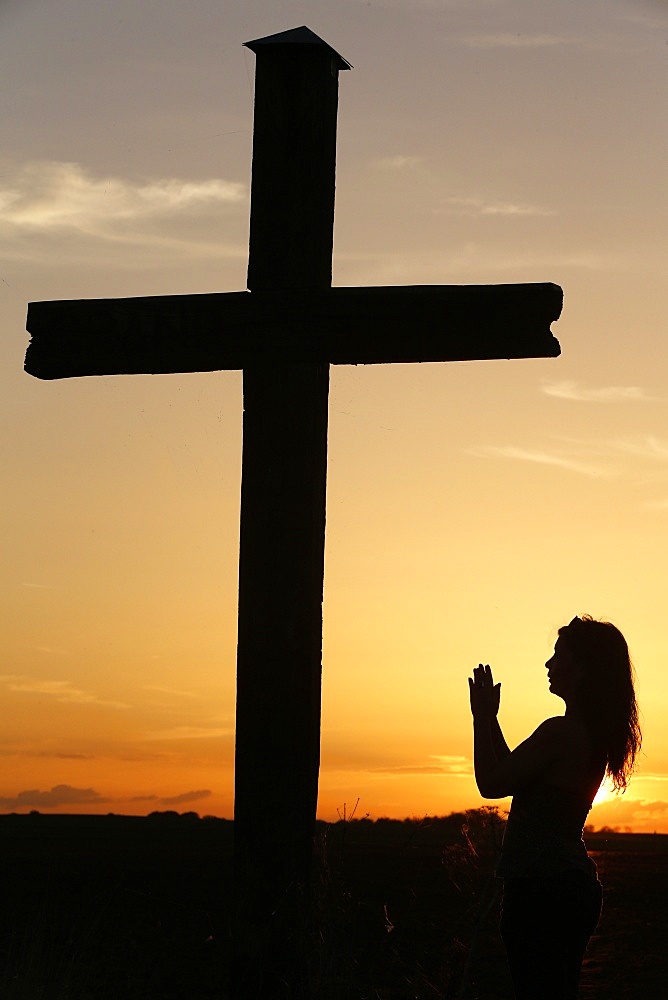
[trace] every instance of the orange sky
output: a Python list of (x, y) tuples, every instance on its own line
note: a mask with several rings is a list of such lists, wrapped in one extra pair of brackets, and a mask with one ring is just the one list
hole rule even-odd
[(472, 777), (467, 675), (479, 661), (490, 662), (502, 684), (501, 724), (512, 745), (563, 704), (547, 693), (544, 666), (560, 624), (583, 612), (613, 620), (627, 636), (637, 666), (645, 742), (637, 776), (624, 797), (595, 806), (591, 822), (668, 832), (668, 764), (665, 608), (666, 519), (668, 515), (668, 379), (665, 373), (665, 165), (667, 8), (652, 1), (530, 4), (528, 0), (353, 0), (159, 3), (92, 5), (80, 0), (8, 1), (0, 13), (0, 47), (5, 141), (0, 161), (0, 253), (3, 505), (0, 809), (143, 813), (159, 807), (231, 815), (241, 410), (240, 373), (38, 382), (23, 373), (25, 307), (31, 300), (235, 290), (245, 287), (254, 58), (241, 42), (306, 22), (356, 67), (341, 77), (334, 271), (336, 285), (555, 281), (566, 291), (563, 317), (553, 327), (564, 352), (557, 360), (332, 369), (330, 418), (320, 814), (329, 819), (360, 798), (358, 815), (426, 815), (482, 804)]

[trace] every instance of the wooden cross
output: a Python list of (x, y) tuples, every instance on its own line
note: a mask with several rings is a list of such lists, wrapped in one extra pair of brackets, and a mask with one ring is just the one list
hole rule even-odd
[(242, 292), (104, 300), (39, 302), (29, 305), (27, 327), (32, 336), (25, 370), (41, 379), (129, 373), (167, 373), (243, 368), (244, 405), (240, 543), (235, 791), (235, 852), (240, 882), (255, 881), (274, 901), (287, 885), (307, 881), (315, 822), (319, 765), (328, 377), (329, 365), (558, 356), (559, 346), (549, 329), (561, 312), (562, 290), (553, 284), (331, 288), (338, 73), (352, 67), (306, 26), (246, 43), (256, 56), (248, 291)]

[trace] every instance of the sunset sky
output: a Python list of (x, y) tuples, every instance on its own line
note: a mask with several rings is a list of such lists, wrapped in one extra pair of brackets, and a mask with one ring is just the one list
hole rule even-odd
[(334, 284), (347, 285), (555, 282), (565, 289), (564, 313), (552, 329), (562, 345), (561, 359), (332, 368), (324, 618), (322, 761), (319, 816), (330, 819), (359, 800), (358, 816), (422, 816), (482, 805), (473, 778), (467, 676), (478, 662), (490, 663), (502, 684), (501, 725), (512, 746), (564, 705), (548, 692), (544, 667), (560, 625), (583, 612), (615, 622), (627, 637), (636, 666), (645, 742), (637, 775), (625, 796), (595, 805), (590, 822), (668, 832), (668, 584), (667, 152), (668, 2), (645, 0), (116, 0), (2, 0), (0, 7), (0, 286), (3, 507), (0, 810), (142, 813), (170, 808), (228, 817), (232, 815), (238, 534), (242, 401), (240, 372), (39, 381), (22, 372), (28, 301), (240, 290), (246, 284), (254, 58), (243, 42), (306, 23), (355, 67), (340, 78)]

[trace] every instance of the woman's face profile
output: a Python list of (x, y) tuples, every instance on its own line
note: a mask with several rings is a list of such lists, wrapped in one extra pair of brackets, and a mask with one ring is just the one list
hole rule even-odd
[(582, 674), (581, 669), (576, 663), (571, 652), (560, 636), (555, 645), (553, 655), (546, 661), (545, 665), (548, 671), (549, 691), (565, 700), (572, 696), (580, 685)]

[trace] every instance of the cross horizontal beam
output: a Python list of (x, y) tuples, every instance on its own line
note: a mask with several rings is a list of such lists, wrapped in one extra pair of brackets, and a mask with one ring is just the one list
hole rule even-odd
[(29, 304), (27, 326), (31, 338), (24, 367), (29, 374), (44, 379), (94, 375), (170, 373), (240, 369), (253, 365), (325, 362), (336, 364), (362, 364), (454, 361), (558, 356), (561, 348), (549, 328), (562, 312), (563, 290), (551, 283), (476, 286), (408, 286), (342, 287), (274, 292), (237, 292), (190, 295), (39, 302)]

